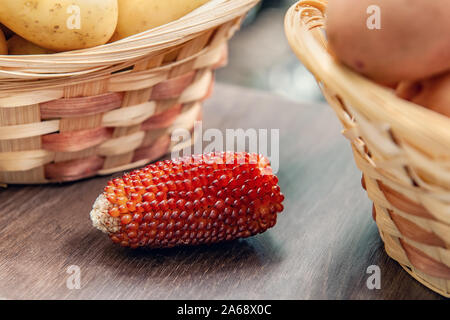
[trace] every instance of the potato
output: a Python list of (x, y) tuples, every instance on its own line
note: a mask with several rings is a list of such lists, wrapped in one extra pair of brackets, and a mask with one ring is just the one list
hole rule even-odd
[(168, 23), (176, 20), (180, 18), (209, 1), (209, 0), (130, 0), (118, 0), (119, 4), (119, 18), (116, 32), (111, 41), (115, 41)]
[(8, 28), (2, 24), (0, 24), (0, 28), (3, 32), (5, 36), (6, 40), (7, 39), (11, 38), (14, 34), (14, 32), (13, 32)]
[(1, 29), (0, 31), (0, 55), (7, 55), (8, 53), (8, 48), (6, 39), (3, 31)]
[(7, 42), (8, 46), (8, 51), (10, 55), (27, 55), (46, 54), (50, 54), (55, 52), (38, 46), (24, 39), (17, 35), (13, 35)]
[(428, 108), (444, 115), (450, 117), (450, 72), (429, 79), (417, 82), (401, 82), (397, 89), (397, 95), (410, 101)]
[(56, 51), (67, 51), (92, 47), (106, 43), (114, 33), (118, 17), (118, 5), (117, 0), (0, 0), (0, 22), (17, 34), (40, 47)]
[[(404, 80), (414, 80), (423, 79), (450, 69), (450, 38), (447, 33), (450, 28), (450, 0), (411, 0), (407, 1), (389, 0), (335, 0), (328, 3), (327, 16), (327, 32), (330, 48), (341, 61), (353, 69), (379, 82), (391, 84)], [(372, 17), (376, 17), (376, 11), (370, 11), (375, 3), (380, 9), (380, 30), (373, 23)]]

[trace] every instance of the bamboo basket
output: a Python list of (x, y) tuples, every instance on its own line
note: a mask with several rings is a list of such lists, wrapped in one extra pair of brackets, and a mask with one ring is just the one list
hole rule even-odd
[(288, 10), (285, 23), (287, 37), (296, 55), (315, 76), (324, 95), (342, 123), (344, 136), (351, 141), (356, 164), (363, 173), (363, 184), (374, 203), (373, 215), (378, 227), (388, 255), (400, 263), (409, 274), (426, 286), (446, 297), (450, 296), (450, 119), (446, 117), (396, 97), (393, 91), (378, 85), (348, 69), (334, 60), (327, 50), (327, 44), (324, 25), (327, 0), (306, 0), (299, 2)]
[(195, 121), (201, 117), (202, 101), (210, 95), (212, 89), (215, 69), (224, 65), (227, 59), (227, 41), (239, 27), (245, 15), (260, 0), (213, 0), (179, 20), (113, 43), (88, 49), (49, 55), (17, 56), (0, 56), (0, 184), (28, 184), (73, 181), (97, 175), (105, 175), (142, 166), (159, 158), (176, 148), (183, 148), (193, 142), (178, 144), (171, 141), (171, 132), (178, 128), (192, 129)]

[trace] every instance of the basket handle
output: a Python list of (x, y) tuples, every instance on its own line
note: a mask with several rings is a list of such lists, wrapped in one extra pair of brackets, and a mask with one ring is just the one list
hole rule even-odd
[(325, 14), (328, 3), (328, 0), (301, 0), (291, 7), (289, 11), (286, 19), (286, 23), (287, 23), (289, 16), (295, 14), (298, 23), (301, 23), (314, 37), (324, 48), (327, 48), (327, 40), (325, 34)]
[(330, 60), (332, 55), (328, 48), (328, 44), (325, 27), (326, 23), (326, 11), (329, 0), (301, 0), (292, 6), (287, 12), (285, 20), (285, 32), (288, 40), (293, 50), (307, 68), (315, 75), (318, 82), (321, 77), (317, 77), (316, 71), (317, 63), (315, 60)]

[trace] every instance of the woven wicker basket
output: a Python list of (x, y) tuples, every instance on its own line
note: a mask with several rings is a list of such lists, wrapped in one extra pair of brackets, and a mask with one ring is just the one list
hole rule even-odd
[(225, 65), (227, 41), (239, 27), (243, 17), (260, 0), (213, 0), (179, 20), (149, 31), (109, 44), (89, 49), (50, 55), (18, 56), (0, 56), (0, 183), (19, 184), (71, 181), (97, 175), (103, 175), (144, 165), (163, 156), (174, 148), (181, 148), (187, 145), (176, 145), (171, 141), (170, 134), (176, 128), (192, 129), (195, 120), (201, 116), (201, 102), (211, 93), (213, 81), (213, 69)]
[(285, 23), (287, 38), (298, 57), (315, 76), (326, 98), (337, 114), (344, 127), (343, 133), (351, 142), (357, 166), (364, 172), (363, 184), (374, 203), (374, 215), (387, 252), (392, 258), (399, 262), (408, 273), (423, 284), (444, 296), (450, 297), (450, 119), (419, 106), (397, 98), (391, 90), (382, 87), (351, 71), (334, 60), (327, 51), (327, 43), (324, 28), (324, 14), (327, 4), (326, 0), (308, 0), (299, 2), (288, 11)]

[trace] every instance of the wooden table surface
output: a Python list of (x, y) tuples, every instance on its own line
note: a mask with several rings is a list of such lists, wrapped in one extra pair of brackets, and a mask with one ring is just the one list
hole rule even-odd
[[(113, 245), (107, 237), (91, 226), (89, 215), (92, 204), (110, 177), (95, 178), (76, 183), (48, 186), (11, 186), (0, 191), (0, 297), (8, 299), (439, 299), (440, 297), (415, 281), (385, 254), (376, 226), (371, 216), (371, 204), (360, 185), (360, 174), (353, 162), (349, 144), (340, 134), (340, 126), (331, 109), (325, 105), (302, 105), (260, 92), (218, 84), (214, 96), (206, 104), (203, 128), (235, 128), (280, 129), (280, 169), (278, 173), (281, 187), (286, 196), (285, 211), (279, 218), (276, 227), (263, 234), (250, 239), (208, 246), (175, 248), (166, 250), (130, 250)], [(366, 271), (372, 264), (381, 268), (381, 290), (369, 290), (365, 284), (369, 275)], [(67, 281), (70, 276), (66, 269), (71, 265), (79, 266), (81, 274), (81, 289), (68, 289)]]

